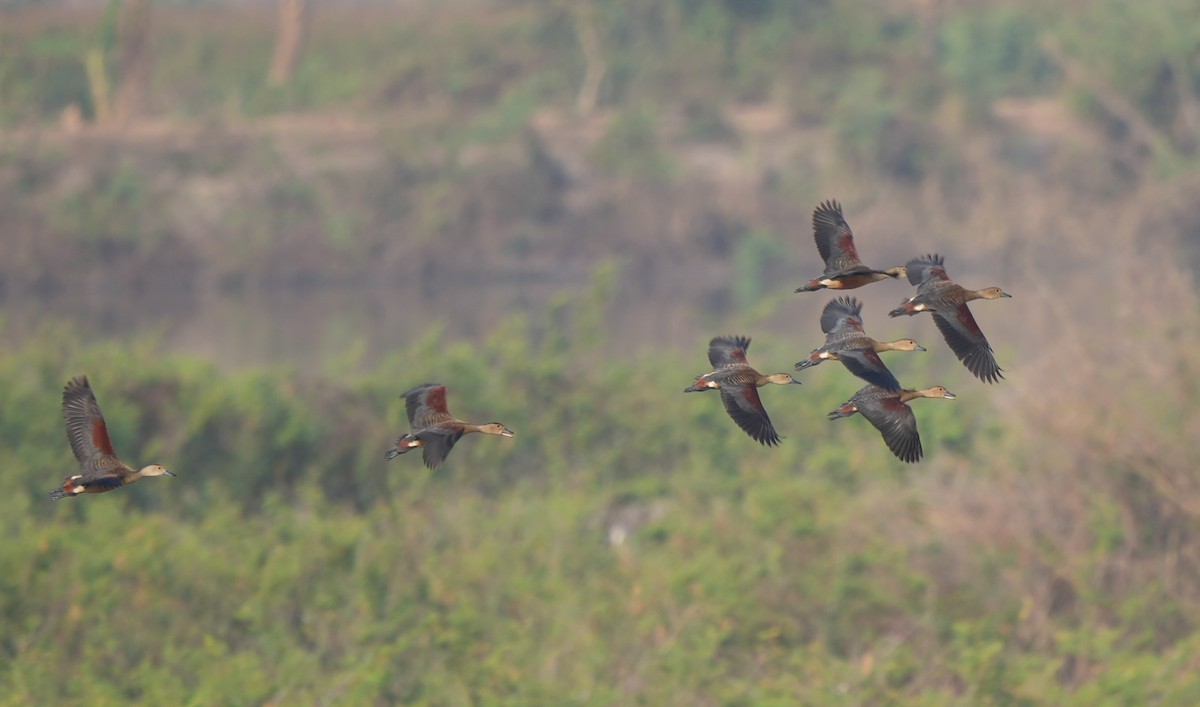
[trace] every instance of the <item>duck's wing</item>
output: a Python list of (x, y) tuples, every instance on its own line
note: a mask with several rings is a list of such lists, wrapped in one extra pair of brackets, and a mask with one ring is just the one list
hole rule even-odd
[(780, 439), (761, 401), (757, 388), (752, 383), (735, 387), (721, 387), (720, 392), (724, 406), (731, 419), (753, 439), (766, 446), (778, 445)]
[(58, 488), (50, 491), (51, 500), (57, 501), (63, 498), (75, 496), (74, 489), (80, 486), (85, 487), (83, 493), (97, 493), (111, 491), (125, 485), (125, 478), (121, 475), (112, 471), (103, 473), (93, 472), (67, 477)]
[(930, 281), (950, 281), (944, 266), (944, 258), (936, 253), (912, 258), (906, 265), (907, 275), (910, 284), (917, 286)]
[(825, 263), (825, 271), (827, 275), (864, 269), (856, 250), (852, 231), (843, 216), (841, 205), (835, 200), (829, 200), (821, 203), (814, 211), (812, 221), (815, 241), (820, 255)]
[(407, 391), (403, 396), (406, 402), (406, 412), (411, 428), (415, 430), (421, 430), (454, 418), (448, 411), (446, 399), (447, 389), (444, 384), (427, 383)]
[(438, 383), (426, 383), (413, 387), (401, 395), (405, 400), (407, 417), (411, 426), (422, 407), (426, 407), (426, 401), (429, 396), (431, 391), (438, 388), (442, 388), (441, 395), (444, 405), (445, 390), (445, 386)]
[(958, 358), (971, 373), (981, 380), (988, 383), (996, 383), (1003, 378), (1002, 369), (998, 366), (989, 343), (974, 319), (966, 303), (962, 303), (954, 312), (933, 312), (933, 318), (944, 339)]
[(820, 321), (822, 331), (828, 335), (849, 332), (864, 333), (864, 327), (861, 313), (862, 303), (854, 297), (838, 297), (827, 304), (823, 309)]
[(422, 442), (423, 460), (425, 465), (431, 469), (435, 469), (443, 463), (453, 447), (462, 436), (464, 432), (461, 428), (455, 429), (449, 429), (442, 427), (432, 427), (412, 434)]
[(872, 349), (855, 349), (838, 352), (838, 360), (854, 375), (886, 391), (898, 391), (901, 387), (898, 381), (886, 366), (877, 352)]
[(718, 336), (710, 340), (708, 352), (708, 357), (714, 370), (726, 366), (740, 364), (747, 364), (746, 352), (750, 344), (750, 338), (743, 336)]
[(73, 452), (86, 474), (103, 474), (110, 470), (120, 468), (124, 466), (117, 457), (113, 448), (102, 412), (91, 389), (86, 376), (77, 376), (69, 381), (63, 391), (62, 406), (67, 436)]
[(900, 400), (899, 395), (872, 398), (859, 402), (858, 411), (878, 429), (885, 442), (894, 455), (902, 461), (909, 463), (915, 462), (920, 459), (923, 453), (915, 416), (911, 408)]

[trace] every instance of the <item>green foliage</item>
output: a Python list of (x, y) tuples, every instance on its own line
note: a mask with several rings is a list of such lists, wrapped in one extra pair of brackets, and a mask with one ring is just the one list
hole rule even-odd
[(752, 231), (738, 241), (733, 254), (734, 271), (733, 294), (735, 303), (739, 310), (746, 310), (758, 302), (764, 295), (762, 273), (767, 264), (785, 257), (786, 252), (783, 244), (776, 234), (764, 231)]
[(943, 27), (940, 44), (943, 69), (969, 99), (976, 110), (985, 111), (997, 97), (1026, 94), (1045, 88), (1053, 73), (1052, 66), (1037, 46), (1042, 23), (1036, 18), (1009, 8), (996, 8), (987, 12), (964, 15), (949, 22)]
[[(164, 356), (153, 338), (101, 345), (52, 322), (21, 346), (0, 335), (0, 441), (6, 453), (0, 476), (0, 704), (931, 704), (1195, 704), (1199, 701), (1193, 506), (1179, 502), (1148, 441), (1115, 444), (1083, 473), (1040, 458), (1082, 450), (1005, 420), (1011, 387), (989, 399), (941, 377), (958, 366), (945, 350), (887, 360), (906, 384), (950, 384), (960, 400), (913, 402), (928, 458), (919, 467), (897, 463), (864, 418), (823, 419), (859, 386), (833, 363), (803, 374), (805, 386), (761, 391), (785, 442), (765, 450), (734, 427), (714, 394), (679, 393), (706, 365), (700, 340), (693, 355), (616, 356), (605, 322), (618, 277), (606, 264), (589, 289), (499, 323), (481, 344), (457, 342), (434, 327), (365, 373), (354, 348), (315, 379), (284, 365), (229, 374), (199, 360)], [(76, 177), (74, 153), (6, 148), (4, 215), (46, 221), (70, 254), (122, 262), (127, 251), (185, 243), (163, 226), (168, 194), (240, 165), (255, 177), (244, 201), (212, 189), (213, 229), (192, 240), (212, 249), (220, 273), (279, 275), (279, 252), (321, 263), (332, 253), (354, 275), (398, 236), (416, 250), (471, 230), (472, 180), (544, 185), (548, 179), (511, 151), (539, 110), (570, 105), (583, 68), (574, 27), (561, 6), (511, 2), (474, 21), (464, 12), (418, 25), (323, 19), (292, 84), (266, 88), (269, 23), (205, 24), (202, 16), (156, 15), (152, 103), (167, 114), (242, 127), (239, 118), (338, 109), (382, 113), (378, 160), (357, 183), (289, 143), (228, 140), (198, 156), (171, 152), (180, 169), (159, 180), (133, 148)], [(783, 99), (817, 139), (838, 138), (828, 160), (897, 174), (918, 172), (938, 154), (920, 128), (947, 97), (964, 96), (980, 114), (996, 98), (1053, 90), (1038, 42), (1050, 31), (1165, 130), (1176, 122), (1162, 67), (1194, 77), (1187, 3), (1095, 3), (1037, 17), (999, 6), (925, 26), (887, 2), (681, 0), (597, 3), (598, 32), (608, 66), (595, 123), (614, 116), (593, 157), (609, 173), (644, 181), (677, 180), (676, 139), (739, 144), (731, 105)], [(104, 28), (0, 26), (0, 123), (52, 122), (66, 105), (89, 101), (81, 59)], [(90, 373), (119, 452), (132, 463), (163, 462), (180, 474), (104, 495), (51, 503), (45, 493), (75, 468), (59, 420), (60, 386), (76, 372)], [(450, 384), (452, 409), (467, 420), (503, 420), (516, 439), (467, 437), (435, 474), (413, 454), (385, 463), (383, 453), (406, 424), (400, 391), (428, 379)], [(760, 275), (782, 253), (771, 231), (751, 230), (732, 250), (739, 321), (764, 326), (779, 306)], [(1189, 431), (1190, 401), (1149, 385), (1118, 400), (1175, 437)], [(788, 370), (798, 352), (788, 336), (755, 340), (754, 360), (767, 370)], [(1116, 366), (1100, 389), (1118, 396), (1129, 370)], [(551, 199), (501, 191), (497, 202), (545, 205)], [(507, 154), (484, 167), (463, 157), (491, 149)], [(218, 224), (237, 237), (217, 241)]]
[(601, 139), (596, 145), (594, 159), (597, 165), (613, 173), (645, 180), (658, 181), (668, 178), (674, 171), (669, 154), (661, 147), (658, 123), (653, 113), (643, 109), (623, 111), (614, 119)]
[(152, 251), (157, 233), (147, 225), (152, 215), (147, 181), (135, 165), (121, 161), (96, 177), (95, 181), (67, 195), (54, 212), (55, 220), (53, 226), (74, 242), (85, 244), (89, 255), (110, 256), (114, 254), (131, 252), (135, 245)]
[[(8, 451), (0, 517), (0, 704), (101, 703), (199, 704), (322, 703), (657, 704), (714, 699), (733, 704), (1091, 704), (1108, 699), (1188, 705), (1198, 697), (1190, 668), (1200, 654), (1184, 596), (1162, 582), (1127, 591), (1105, 582), (1089, 586), (1040, 642), (1023, 640), (1029, 607), (1004, 579), (1017, 565), (1001, 543), (985, 540), (964, 553), (954, 549), (963, 539), (926, 529), (939, 501), (919, 494), (920, 479), (957, 465), (986, 466), (976, 450), (993, 432), (976, 421), (991, 415), (976, 396), (914, 403), (930, 459), (922, 469), (896, 463), (863, 419), (823, 420), (858, 384), (827, 364), (807, 375), (802, 389), (766, 387), (761, 393), (786, 441), (776, 450), (757, 446), (731, 424), (714, 395), (678, 392), (706, 362), (649, 356), (636, 364), (607, 359), (605, 317), (617, 279), (612, 265), (600, 268), (590, 289), (558, 301), (540, 317), (509, 319), (478, 347), (450, 341), (435, 329), (369, 373), (306, 381), (285, 368), (229, 375), (194, 360), (161, 357), (153, 340), (126, 347), (80, 344), (72, 332), (49, 327), (29, 346), (0, 349), (0, 440)], [(106, 495), (50, 502), (45, 492), (73, 467), (57, 412), (61, 382), (79, 370), (90, 373), (118, 450), (130, 462), (166, 462), (180, 477), (148, 480)], [(410, 455), (385, 463), (382, 453), (405, 423), (401, 390), (427, 379), (450, 383), (452, 409), (465, 419), (500, 419), (518, 432), (515, 439), (463, 439), (442, 469), (432, 474)], [(1117, 501), (1094, 494), (1091, 568), (1129, 551)], [(926, 378), (932, 365), (915, 355), (895, 362), (903, 378)], [(778, 363), (790, 354), (769, 338), (756, 347), (755, 360)], [(1030, 549), (1050, 568), (1067, 561), (1049, 547)], [(1075, 616), (1099, 616), (1084, 628)]]

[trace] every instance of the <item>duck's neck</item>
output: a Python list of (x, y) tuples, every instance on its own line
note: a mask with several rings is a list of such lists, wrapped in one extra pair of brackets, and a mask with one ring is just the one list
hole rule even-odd
[(920, 389), (916, 390), (912, 389), (906, 389), (901, 391), (900, 398), (901, 402), (907, 402), (919, 398), (923, 398), (938, 397), (930, 393), (931, 389)]

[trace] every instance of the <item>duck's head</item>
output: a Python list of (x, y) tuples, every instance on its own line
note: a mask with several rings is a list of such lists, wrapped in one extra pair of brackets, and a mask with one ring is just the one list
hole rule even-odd
[(139, 476), (145, 477), (166, 476), (176, 476), (175, 474), (159, 464), (153, 464), (142, 468), (139, 473)]
[(902, 339), (890, 343), (890, 347), (892, 350), (903, 351), (916, 351), (923, 352), (927, 350), (912, 339)]
[(766, 379), (769, 383), (778, 384), (801, 384), (801, 382), (795, 379), (791, 374), (782, 372), (769, 375)]
[(480, 431), (487, 434), (498, 435), (504, 437), (511, 438), (515, 437), (515, 433), (504, 425), (497, 422), (490, 422), (479, 427)]

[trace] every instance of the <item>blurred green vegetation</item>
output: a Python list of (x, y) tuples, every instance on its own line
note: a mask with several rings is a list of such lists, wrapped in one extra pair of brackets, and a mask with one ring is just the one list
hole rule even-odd
[[(0, 704), (660, 704), (1197, 705), (1200, 489), (1192, 488), (1194, 389), (1197, 320), (1162, 252), (1141, 243), (1104, 274), (1100, 312), (1118, 317), (1153, 270), (1173, 303), (1170, 319), (1137, 316), (1124, 340), (1092, 339), (1071, 312), (1037, 330), (1145, 357), (1145, 341), (1172, 341), (1155, 359), (1093, 359), (1039, 340), (1062, 370), (1041, 370), (998, 339), (999, 359), (1024, 363), (1030, 381), (1054, 381), (1045, 410), (1014, 380), (975, 396), (947, 379), (947, 352), (888, 358), (901, 381), (952, 386), (959, 400), (914, 402), (928, 460), (917, 468), (897, 463), (865, 419), (824, 420), (858, 385), (833, 363), (803, 374), (804, 387), (762, 391), (784, 445), (762, 449), (733, 426), (714, 396), (678, 392), (706, 367), (701, 339), (686, 366), (675, 355), (622, 359), (604, 324), (618, 277), (603, 267), (588, 290), (499, 323), (481, 345), (455, 341), (432, 328), (365, 373), (353, 347), (323, 375), (302, 377), (286, 364), (229, 374), (199, 359), (164, 355), (154, 337), (100, 345), (53, 321), (18, 345), (0, 334), (0, 481)], [(572, 114), (587, 65), (570, 2), (511, 0), (474, 10), (321, 12), (294, 79), (277, 88), (266, 83), (274, 14), (156, 3), (145, 121), (125, 134), (71, 138), (70, 107), (91, 122), (97, 68), (118, 85), (113, 13), (9, 13), (0, 27), (0, 216), (6, 227), (1, 285), (93, 275), (99, 287), (202, 270), (219, 284), (364, 278), (372, 267), (415, 273), (444, 253), (476, 275), (510, 265), (551, 270), (569, 254), (620, 254), (630, 262), (698, 253), (726, 264), (739, 320), (757, 331), (790, 293), (763, 275), (786, 259), (829, 175), (862, 187), (858, 202), (907, 186), (917, 221), (888, 232), (951, 232), (1029, 285), (1052, 272), (1046, 233), (1069, 273), (1095, 254), (1096, 232), (1078, 219), (1129, 184), (1195, 171), (1199, 71), (1193, 3), (920, 3), (838, 0), (599, 0), (591, 17), (605, 67), (593, 117)], [(45, 493), (74, 468), (58, 413), (61, 384), (78, 372), (90, 373), (118, 449), (131, 463), (163, 462), (180, 474), (101, 496), (50, 503)], [(404, 418), (399, 392), (426, 379), (448, 382), (457, 415), (509, 424), (517, 439), (467, 438), (436, 475), (411, 456), (382, 461)], [(1041, 138), (998, 129), (997, 103), (1025, 99), (1060, 101), (1078, 113), (1052, 113)], [(783, 336), (756, 338), (751, 360), (767, 371), (786, 370), (805, 349)], [(1054, 163), (1045, 135), (1095, 133), (1097, 162)], [(589, 214), (561, 197), (578, 173), (576, 188), (611, 187)], [(936, 221), (930, 202), (947, 211), (991, 208), (962, 230)], [(1066, 185), (1094, 199), (1031, 205), (1049, 185)], [(741, 107), (772, 106), (780, 126), (748, 128)], [(722, 185), (756, 203), (723, 210), (713, 204)], [(1021, 171), (1048, 163), (1038, 183)], [(710, 176), (720, 187), (688, 191)]]
[[(690, 368), (661, 355), (619, 363), (601, 355), (616, 271), (604, 267), (588, 290), (562, 298), (539, 317), (514, 316), (477, 347), (430, 333), (369, 373), (300, 379), (286, 367), (224, 375), (205, 362), (161, 355), (153, 338), (127, 346), (81, 344), (71, 331), (50, 326), (26, 346), (0, 348), (0, 440), (6, 448), (0, 526), (0, 704), (680, 704), (1093, 704), (1110, 701), (1188, 705), (1200, 697), (1193, 671), (1200, 649), (1189, 619), (1196, 597), (1171, 584), (1096, 580), (1115, 566), (1156, 554), (1159, 541), (1124, 533), (1130, 510), (1162, 500), (1150, 486), (1078, 496), (1091, 517), (1084, 554), (1068, 559), (1053, 536), (1031, 547), (1012, 544), (1007, 520), (978, 515), (955, 522), (943, 492), (929, 493), (929, 474), (1002, 480), (1014, 457), (988, 451), (1022, 442), (1016, 427), (993, 421), (982, 396), (914, 403), (932, 469), (899, 464), (864, 419), (824, 420), (858, 385), (833, 363), (811, 370), (800, 389), (764, 389), (764, 400), (786, 441), (774, 450), (755, 445), (728, 420), (714, 395), (682, 395), (681, 388), (706, 367), (700, 343)], [(51, 503), (45, 493), (74, 468), (57, 409), (62, 381), (79, 371), (90, 373), (118, 452), (133, 463), (165, 462), (179, 477), (147, 480), (113, 493)], [(500, 420), (517, 431), (516, 439), (467, 438), (436, 474), (409, 456), (387, 464), (382, 455), (403, 425), (402, 389), (427, 379), (450, 383), (452, 410), (469, 420)], [(889, 360), (901, 378), (926, 380), (934, 366), (929, 355), (899, 355)], [(751, 353), (766, 369), (787, 368), (788, 353), (767, 340)], [(1009, 581), (1016, 566), (1044, 569), (1054, 595), (1041, 595), (1039, 573)]]

